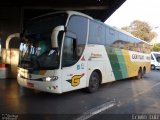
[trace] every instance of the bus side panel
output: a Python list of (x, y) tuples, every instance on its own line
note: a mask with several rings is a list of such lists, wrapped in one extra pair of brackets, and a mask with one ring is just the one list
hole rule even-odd
[(115, 52), (117, 56), (118, 62), (120, 67), (120, 71), (122, 76), (122, 80), (123, 78), (127, 78), (128, 76), (128, 70), (126, 64), (125, 57), (124, 59), (125, 54), (122, 53), (124, 52), (120, 49), (115, 49)]
[(135, 66), (138, 66), (130, 60), (130, 55), (128, 50), (122, 50), (122, 53), (124, 57), (124, 59), (128, 73), (128, 77), (132, 77), (137, 75), (137, 69), (139, 69)]
[(87, 85), (88, 87), (89, 83), (90, 76), (94, 70), (99, 70), (101, 72), (102, 76), (102, 83), (105, 83), (110, 82), (115, 80), (115, 79), (111, 65), (110, 61), (109, 60), (108, 56), (106, 52), (105, 47), (104, 45), (88, 45), (87, 50), (86, 48), (88, 59), (87, 64), (88, 68), (87, 73)]
[(132, 51), (128, 51), (129, 55), (130, 58), (126, 58), (126, 60), (129, 59), (129, 61), (130, 61), (128, 65), (129, 67), (129, 71), (131, 74), (130, 78), (131, 77), (136, 76), (138, 75), (138, 71), (141, 66), (143, 72), (144, 69), (146, 69), (146, 73), (148, 73), (150, 70), (150, 54), (148, 54)]
[(132, 51), (121, 49), (111, 47), (107, 47), (106, 49), (108, 54), (109, 59), (112, 67), (115, 78), (115, 80), (118, 80), (131, 77), (137, 76), (139, 68), (141, 67), (143, 71), (144, 68), (146, 68), (146, 72), (147, 74), (150, 70), (150, 60), (148, 58), (150, 57), (149, 54), (146, 54)]

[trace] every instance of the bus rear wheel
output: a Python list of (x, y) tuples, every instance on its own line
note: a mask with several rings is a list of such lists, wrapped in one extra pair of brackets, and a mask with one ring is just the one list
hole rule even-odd
[(92, 93), (98, 90), (100, 83), (100, 78), (97, 72), (93, 71), (95, 72), (92, 72), (92, 73), (89, 80), (89, 85), (87, 89), (88, 92)]
[(138, 80), (142, 79), (143, 75), (141, 67), (138, 71), (138, 76), (137, 74), (136, 79), (138, 79)]

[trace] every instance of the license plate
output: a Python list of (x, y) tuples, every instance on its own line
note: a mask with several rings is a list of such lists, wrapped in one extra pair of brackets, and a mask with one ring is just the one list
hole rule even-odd
[(27, 82), (27, 86), (33, 88), (34, 86), (34, 84), (32, 83)]

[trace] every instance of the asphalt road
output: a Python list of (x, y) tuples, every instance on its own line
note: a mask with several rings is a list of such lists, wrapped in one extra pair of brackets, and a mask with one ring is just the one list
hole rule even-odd
[(93, 120), (103, 120), (116, 119), (114, 120), (123, 119), (136, 119), (140, 118), (149, 119), (153, 117), (148, 115), (156, 114), (155, 118), (160, 119), (160, 107), (160, 71), (152, 71), (145, 76), (142, 80), (130, 79), (109, 83), (102, 85), (97, 92), (90, 94), (83, 90), (79, 90), (62, 94), (60, 95), (36, 91), (20, 87), (17, 83), (16, 79), (0, 80), (0, 119), (9, 118), (17, 118), (21, 120), (25, 119), (26, 120), (39, 120), (43, 119), (48, 120), (52, 119), (53, 120), (82, 120), (86, 119)]

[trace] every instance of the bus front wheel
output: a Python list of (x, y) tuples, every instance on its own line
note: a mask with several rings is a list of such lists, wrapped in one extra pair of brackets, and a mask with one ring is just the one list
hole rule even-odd
[(89, 85), (87, 89), (88, 92), (92, 93), (96, 91), (97, 91), (98, 87), (99, 89), (100, 82), (100, 78), (97, 72), (96, 71), (92, 72), (92, 73), (89, 80)]
[(155, 65), (151, 65), (151, 70), (155, 70)]

